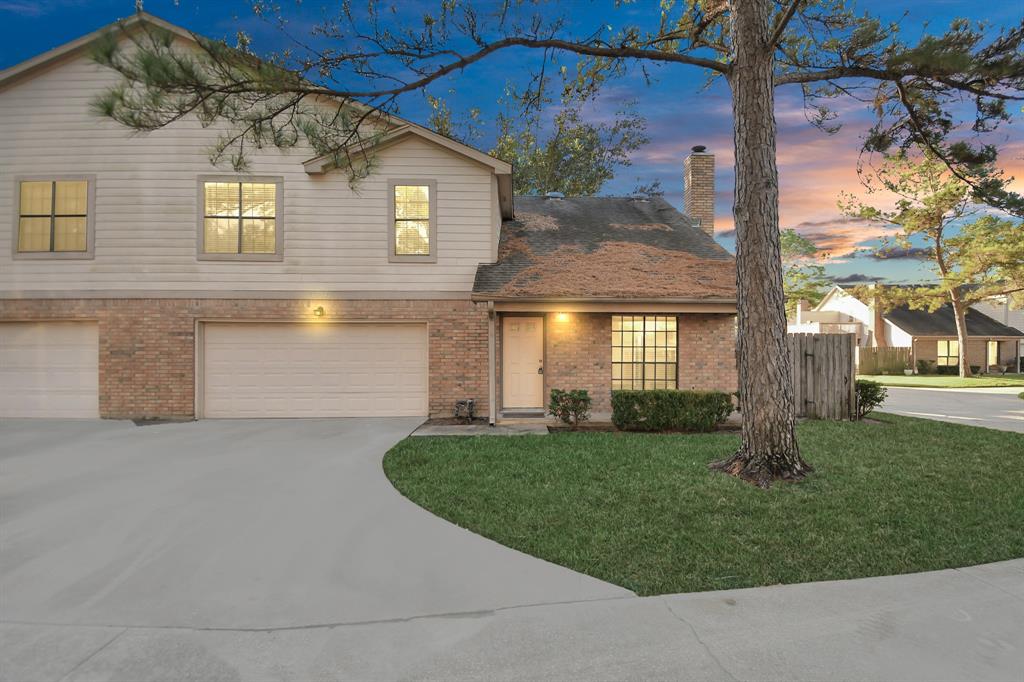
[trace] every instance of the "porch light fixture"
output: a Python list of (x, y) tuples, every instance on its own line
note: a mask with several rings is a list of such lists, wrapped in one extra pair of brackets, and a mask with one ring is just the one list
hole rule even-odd
[(567, 322), (569, 320), (569, 316), (568, 314), (563, 312), (564, 313), (557, 313), (556, 318), (558, 322), (563, 323)]
[(323, 306), (319, 306), (313, 309), (312, 314), (316, 317), (323, 317), (325, 314), (325, 310)]

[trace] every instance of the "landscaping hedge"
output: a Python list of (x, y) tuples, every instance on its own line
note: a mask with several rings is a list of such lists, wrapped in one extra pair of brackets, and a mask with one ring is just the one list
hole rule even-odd
[(733, 409), (731, 395), (725, 392), (672, 390), (621, 390), (612, 392), (612, 421), (618, 429), (633, 431), (712, 431), (729, 416)]

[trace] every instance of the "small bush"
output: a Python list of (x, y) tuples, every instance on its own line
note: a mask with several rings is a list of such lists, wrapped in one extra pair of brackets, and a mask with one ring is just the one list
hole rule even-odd
[(979, 365), (970, 365), (970, 367), (971, 373), (976, 375), (980, 372), (981, 368)]
[(1018, 398), (1019, 398), (1022, 400), (1024, 400), (1024, 392), (1022, 392), (1018, 394)]
[(928, 360), (924, 359), (918, 359), (916, 363), (917, 369), (917, 373), (921, 375), (926, 375), (931, 373), (933, 368), (933, 361)]
[(549, 413), (575, 429), (580, 423), (589, 419), (592, 400), (587, 391), (583, 389), (565, 391), (558, 389), (552, 389), (550, 395)]
[(887, 389), (880, 383), (867, 380), (858, 380), (855, 382), (857, 409), (857, 418), (860, 419), (864, 417), (876, 407), (881, 405), (887, 397)]
[(936, 374), (941, 375), (955, 375), (959, 374), (959, 365), (948, 365), (946, 366), (938, 366), (936, 369)]
[(712, 431), (733, 412), (732, 396), (728, 393), (711, 391), (650, 390), (624, 390), (612, 392), (612, 421), (618, 429), (633, 431)]

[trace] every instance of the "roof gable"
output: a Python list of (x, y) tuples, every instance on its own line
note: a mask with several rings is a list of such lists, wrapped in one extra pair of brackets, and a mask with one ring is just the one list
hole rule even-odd
[[(0, 91), (34, 76), (54, 66), (79, 56), (87, 51), (92, 43), (111, 30), (137, 31), (147, 25), (159, 27), (184, 40), (194, 43), (196, 38), (193, 32), (145, 12), (139, 12), (129, 17), (113, 23), (6, 69), (0, 72)], [(460, 142), (440, 135), (409, 121), (388, 114), (391, 130), (376, 141), (374, 147), (396, 144), (410, 135), (414, 135), (491, 168), (496, 175), (509, 177), (499, 180), (503, 217), (512, 217), (511, 181), (512, 165)], [(324, 173), (331, 169), (330, 157), (318, 157), (302, 163), (307, 172), (313, 174)], [(367, 107), (355, 101), (352, 106)]]

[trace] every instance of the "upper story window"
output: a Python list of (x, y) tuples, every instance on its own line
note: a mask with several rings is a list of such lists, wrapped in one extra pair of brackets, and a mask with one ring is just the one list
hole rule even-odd
[(91, 258), (93, 253), (92, 245), (93, 183), (89, 177), (67, 178), (37, 178), (19, 180), (17, 184), (18, 200), (18, 223), (15, 235), (15, 256), (23, 258)]
[(613, 315), (612, 320), (612, 390), (632, 390), (675, 389), (677, 385), (677, 319), (673, 316), (627, 316)]
[(436, 185), (435, 181), (391, 180), (389, 186), (389, 259), (393, 262), (436, 262)]
[(936, 366), (959, 366), (959, 342), (955, 340), (939, 340), (937, 343), (937, 357)]
[(280, 260), (282, 255), (282, 233), (281, 218), (282, 180), (272, 178), (247, 178), (243, 180), (232, 178), (217, 177), (200, 179), (202, 213), (200, 229), (199, 258), (204, 259), (247, 260)]

